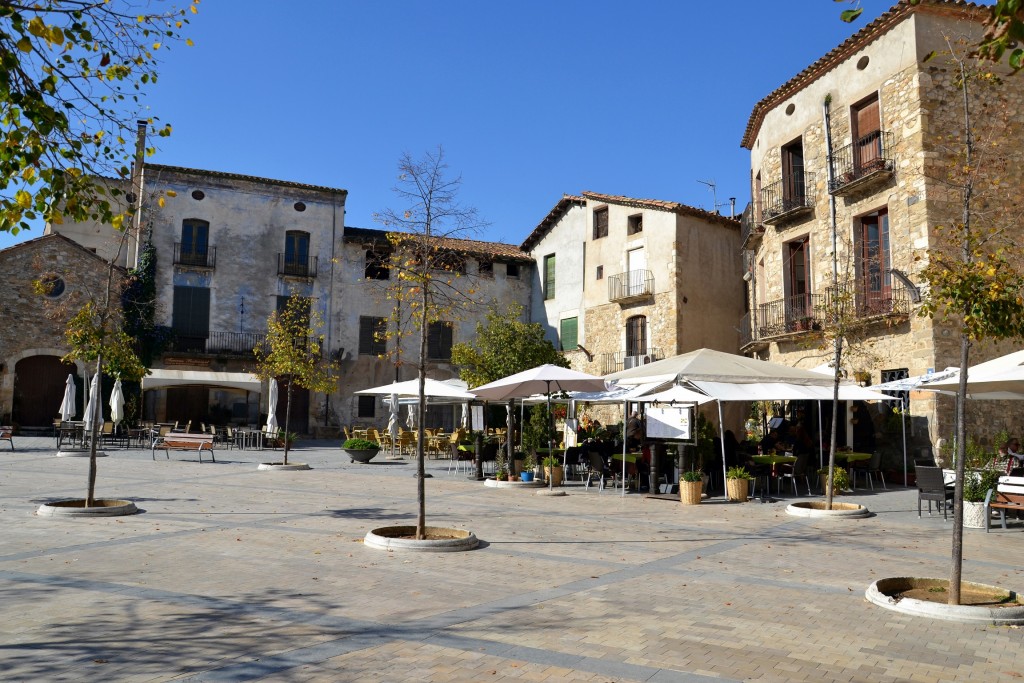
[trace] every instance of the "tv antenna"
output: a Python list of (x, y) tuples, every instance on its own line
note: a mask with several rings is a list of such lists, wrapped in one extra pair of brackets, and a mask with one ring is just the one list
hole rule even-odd
[(729, 202), (719, 204), (717, 201), (717, 185), (714, 179), (708, 180), (699, 180), (698, 178), (697, 182), (708, 186), (713, 196), (713, 213), (718, 213), (719, 208), (723, 206), (730, 205), (731, 207), (731, 215), (735, 217), (735, 198), (729, 198)]

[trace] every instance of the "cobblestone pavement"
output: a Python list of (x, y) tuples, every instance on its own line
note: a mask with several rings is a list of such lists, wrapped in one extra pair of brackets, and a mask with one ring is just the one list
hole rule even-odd
[[(16, 452), (0, 452), (0, 679), (16, 681), (100, 680), (121, 681), (708, 681), (1018, 681), (1024, 674), (1022, 629), (967, 625), (913, 618), (870, 605), (862, 595), (874, 578), (948, 575), (951, 525), (939, 515), (918, 519), (914, 490), (893, 489), (851, 496), (877, 514), (865, 520), (817, 521), (785, 515), (785, 502), (681, 506), (676, 502), (573, 486), (566, 497), (540, 497), (527, 490), (494, 489), (447, 472), (448, 461), (428, 461), (427, 508), (429, 524), (472, 529), (484, 543), (474, 552), (406, 555), (369, 549), (360, 542), (368, 529), (414, 521), (416, 481), (411, 461), (351, 464), (332, 441), (302, 443), (291, 459), (310, 462), (313, 471), (257, 472), (258, 461), (280, 458), (280, 452), (220, 451), (215, 465), (183, 452), (152, 460), (148, 450), (113, 450), (98, 462), (98, 497), (132, 499), (144, 511), (136, 516), (82, 520), (44, 518), (33, 514), (40, 502), (85, 496), (87, 459), (56, 457), (52, 439), (15, 437)], [(1009, 530), (966, 531), (964, 578), (1020, 590), (1024, 585), (1024, 522), (1011, 522)]]

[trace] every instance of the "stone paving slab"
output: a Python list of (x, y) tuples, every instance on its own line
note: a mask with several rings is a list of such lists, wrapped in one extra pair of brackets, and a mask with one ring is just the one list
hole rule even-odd
[[(864, 589), (876, 578), (901, 575), (944, 576), (948, 573), (951, 525), (939, 515), (916, 517), (916, 492), (899, 488), (850, 496), (877, 514), (865, 520), (813, 520), (785, 515), (786, 499), (770, 504), (706, 502), (698, 506), (572, 485), (566, 497), (541, 497), (528, 490), (494, 489), (447, 472), (448, 461), (427, 461), (428, 523), (472, 529), (483, 543), (468, 553), (404, 555), (369, 549), (360, 542), (368, 529), (414, 521), (416, 480), (412, 461), (351, 464), (332, 442), (304, 442), (291, 456), (315, 468), (305, 472), (258, 472), (258, 462), (281, 459), (280, 451), (221, 451), (215, 464), (179, 452), (152, 460), (149, 450), (112, 450), (98, 464), (98, 496), (133, 499), (143, 511), (139, 516), (87, 520), (42, 518), (33, 513), (42, 501), (84, 496), (87, 459), (55, 457), (52, 438), (15, 438), (18, 452), (0, 452), (0, 675), (3, 680), (222, 681), (892, 681), (1019, 680), (1024, 674), (1021, 629), (925, 621), (878, 608), (863, 600)], [(1009, 530), (965, 531), (965, 578), (1020, 590), (1024, 585), (1024, 522), (1012, 521)]]

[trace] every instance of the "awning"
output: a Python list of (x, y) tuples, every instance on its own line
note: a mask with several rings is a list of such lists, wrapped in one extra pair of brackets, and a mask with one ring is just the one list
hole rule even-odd
[(202, 386), (237, 389), (260, 393), (263, 385), (260, 379), (251, 373), (241, 373), (161, 369), (151, 369), (150, 374), (142, 378), (141, 386), (143, 390), (180, 386)]

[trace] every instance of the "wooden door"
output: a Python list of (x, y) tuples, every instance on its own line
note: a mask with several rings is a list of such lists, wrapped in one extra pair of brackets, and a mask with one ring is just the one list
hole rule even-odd
[(68, 374), (75, 375), (77, 419), (81, 419), (83, 415), (83, 389), (81, 380), (77, 375), (77, 367), (72, 363), (62, 363), (59, 357), (46, 355), (26, 357), (15, 364), (14, 395), (11, 420), (21, 426), (32, 427), (52, 427), (54, 418), (59, 417), (59, 409), (62, 402)]
[(857, 174), (872, 170), (881, 162), (882, 156), (880, 128), (880, 114), (878, 96), (874, 96), (854, 106), (851, 115), (851, 122), (853, 126), (852, 136), (854, 143), (853, 153), (854, 159), (854, 169)]

